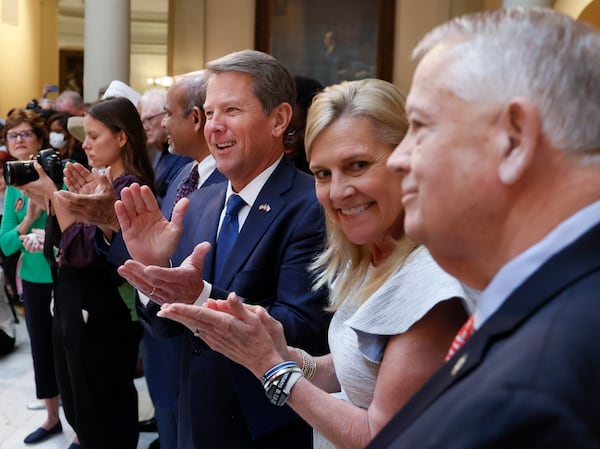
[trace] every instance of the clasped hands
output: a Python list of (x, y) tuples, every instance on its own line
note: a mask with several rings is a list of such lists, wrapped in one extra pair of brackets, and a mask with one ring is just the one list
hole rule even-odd
[(177, 321), (184, 325), (202, 339), (212, 349), (223, 354), (230, 359), (248, 368), (259, 379), (268, 369), (285, 360), (292, 360), (294, 350), (288, 347), (281, 323), (270, 316), (266, 309), (257, 305), (244, 304), (235, 293), (230, 293), (227, 300), (217, 300), (209, 299), (204, 305), (200, 306), (177, 303), (163, 305), (157, 315)]
[(202, 277), (205, 256), (211, 248), (209, 242), (203, 242), (195, 246), (191, 254), (177, 267), (170, 267), (169, 258), (175, 251), (183, 230), (183, 219), (189, 205), (189, 199), (181, 199), (174, 207), (171, 221), (166, 220), (162, 215), (152, 191), (146, 186), (134, 184), (121, 190), (121, 199), (115, 203), (115, 209), (124, 239), (132, 259), (125, 262), (117, 272), (155, 303), (162, 305), (157, 315), (180, 322), (205, 341), (212, 349), (245, 366), (258, 377), (277, 363), (291, 358), (294, 351), (288, 348), (281, 324), (271, 316), (263, 307), (245, 304), (232, 292), (226, 301), (209, 299), (203, 306), (193, 305), (205, 286)]

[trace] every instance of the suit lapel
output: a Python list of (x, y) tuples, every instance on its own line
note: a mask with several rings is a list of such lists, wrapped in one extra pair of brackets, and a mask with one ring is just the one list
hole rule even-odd
[[(214, 282), (214, 250), (216, 242), (216, 232), (220, 219), (220, 215), (224, 205), (227, 183), (219, 183), (204, 187), (196, 192), (192, 193), (189, 198), (191, 202), (183, 227), (196, 230), (190, 234), (191, 240), (182, 245), (186, 248), (189, 256), (189, 249), (201, 242), (206, 241), (210, 243), (212, 248), (206, 256), (204, 261), (203, 278), (210, 282)], [(190, 210), (198, 210), (200, 214), (190, 214)], [(189, 235), (184, 232), (184, 236)]]
[[(516, 331), (529, 317), (555, 297), (558, 293), (600, 267), (600, 254), (597, 250), (600, 246), (600, 225), (596, 225), (576, 241), (554, 256), (510, 295), (498, 311), (475, 332), (471, 338), (427, 383), (403, 408), (384, 429), (378, 442), (391, 441), (413, 422), (438, 397), (479, 366), (482, 362), (489, 347), (497, 341), (502, 340)], [(380, 445), (374, 447), (385, 447)]]
[(285, 202), (282, 195), (292, 187), (295, 175), (295, 168), (287, 163), (287, 159), (284, 157), (263, 187), (257, 197), (226, 261), (224, 270), (220, 277), (220, 287), (227, 288), (233, 280), (235, 274), (239, 272), (273, 222), (282, 211), (285, 206)]
[(214, 184), (226, 181), (227, 179), (215, 168), (209, 176), (203, 183), (200, 188), (205, 187)]

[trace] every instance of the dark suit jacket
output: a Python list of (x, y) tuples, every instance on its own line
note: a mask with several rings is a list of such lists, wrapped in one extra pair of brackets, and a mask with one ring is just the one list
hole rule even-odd
[[(171, 214), (174, 206), (178, 188), (181, 183), (189, 174), (196, 161), (192, 160), (181, 168), (172, 179), (169, 188), (164, 197), (161, 207), (161, 212), (167, 219), (171, 219)], [(227, 180), (224, 175), (215, 169), (207, 179), (202, 184), (201, 188)]]
[[(188, 176), (191, 169), (196, 161), (191, 161), (182, 167), (176, 174), (169, 186), (165, 195), (161, 209), (162, 214), (168, 219), (170, 219), (174, 205), (174, 201), (176, 197), (177, 188), (184, 178)], [(107, 253), (108, 260), (116, 266), (120, 266), (127, 260), (131, 258), (122, 237), (121, 230), (115, 236)], [(221, 182), (225, 182), (226, 178), (216, 168), (200, 187), (207, 186)], [(184, 159), (189, 160), (189, 158)]]
[[(205, 258), (204, 279), (213, 284), (212, 298), (225, 298), (228, 292), (234, 291), (251, 303), (267, 307), (272, 315), (282, 323), (290, 345), (301, 347), (314, 354), (327, 352), (326, 335), (330, 316), (322, 311), (327, 301), (323, 291), (315, 292), (311, 290), (312, 280), (306, 268), (324, 244), (324, 216), (315, 196), (313, 178), (296, 170), (291, 162), (284, 157), (261, 191), (236, 241), (219, 284), (215, 286), (213, 275), (213, 250)], [(311, 430), (290, 408), (271, 406), (265, 395), (261, 383), (247, 370), (212, 351), (191, 333), (184, 330), (179, 409), (179, 449), (305, 448), (311, 446)], [(184, 221), (184, 232), (177, 252), (173, 257), (174, 266), (179, 265), (197, 243), (207, 241), (214, 245), (220, 216), (224, 203), (227, 183), (221, 183), (201, 189), (190, 195), (191, 204)], [(175, 325), (172, 321), (149, 316), (145, 317), (153, 321), (154, 329), (161, 328), (168, 335)], [(180, 333), (184, 327), (176, 326)]]
[[(137, 305), (139, 318), (145, 330), (144, 341), (145, 358), (144, 372), (154, 406), (175, 414), (177, 410), (177, 400), (179, 389), (180, 366), (182, 339), (181, 334), (166, 338), (153, 334), (151, 325), (144, 318), (145, 308), (138, 301)], [(172, 180), (166, 193), (161, 209), (163, 216), (170, 220), (178, 187), (182, 180), (188, 176), (196, 161), (192, 161), (182, 167)], [(227, 180), (216, 168), (203, 183), (200, 189)], [(158, 424), (165, 426), (159, 420)]]
[(155, 181), (155, 190), (157, 201), (161, 207), (164, 202), (165, 195), (171, 184), (175, 182), (174, 177), (181, 171), (184, 166), (193, 161), (188, 157), (182, 156), (168, 152), (168, 150), (163, 150), (157, 162), (154, 167)]
[(391, 421), (367, 448), (371, 449), (388, 448), (596, 448), (600, 446), (600, 226), (597, 226), (548, 261), (516, 290), (499, 309), (471, 338), (465, 345), (413, 398)]

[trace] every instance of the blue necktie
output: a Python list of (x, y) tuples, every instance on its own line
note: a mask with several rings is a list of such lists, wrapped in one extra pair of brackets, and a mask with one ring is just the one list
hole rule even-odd
[(240, 210), (245, 204), (244, 200), (239, 195), (233, 194), (228, 200), (225, 215), (219, 233), (216, 245), (215, 262), (215, 282), (218, 281), (232, 247), (238, 235), (239, 229), (238, 214)]

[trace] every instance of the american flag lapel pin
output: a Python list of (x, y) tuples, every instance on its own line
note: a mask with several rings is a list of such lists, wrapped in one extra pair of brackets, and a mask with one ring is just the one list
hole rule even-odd
[(269, 213), (271, 209), (269, 204), (265, 203), (266, 204), (261, 204), (258, 209), (265, 212)]

